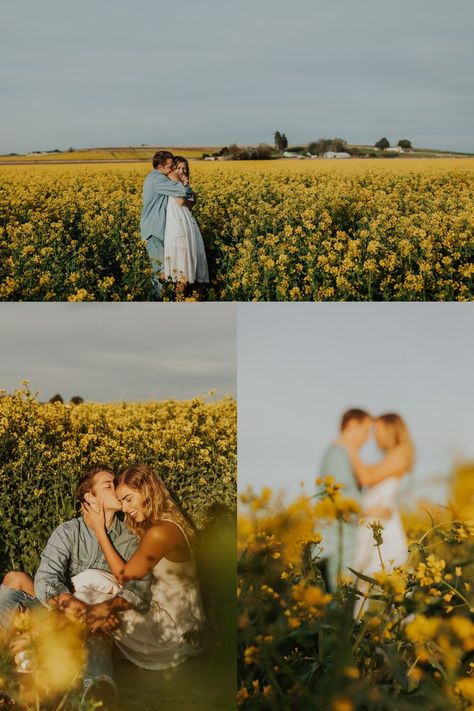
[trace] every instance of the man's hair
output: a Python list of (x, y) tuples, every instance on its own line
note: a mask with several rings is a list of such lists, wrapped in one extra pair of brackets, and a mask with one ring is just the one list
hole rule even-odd
[(367, 412), (361, 409), (357, 408), (353, 408), (346, 411), (342, 416), (340, 424), (340, 431), (343, 432), (348, 425), (350, 421), (355, 420), (361, 422), (366, 419), (371, 417)]
[(94, 479), (97, 473), (104, 471), (110, 473), (115, 477), (114, 471), (107, 465), (99, 463), (94, 465), (80, 476), (76, 486), (75, 495), (77, 500), (82, 503), (84, 500), (85, 494), (93, 489)]
[(164, 166), (167, 160), (171, 159), (174, 160), (174, 157), (172, 153), (168, 151), (157, 151), (154, 155), (152, 160), (153, 168), (157, 168), (160, 166)]

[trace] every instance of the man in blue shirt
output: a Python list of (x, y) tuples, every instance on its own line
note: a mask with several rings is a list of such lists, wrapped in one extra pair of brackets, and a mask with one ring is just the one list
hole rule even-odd
[[(34, 580), (34, 589), (31, 585), (24, 586), (25, 573), (9, 572), (0, 586), (0, 628), (8, 629), (13, 615), (17, 610), (41, 605), (58, 609), (70, 616), (84, 617), (89, 628), (95, 630), (86, 637), (87, 661), (84, 673), (84, 702), (101, 701), (103, 710), (115, 708), (117, 693), (113, 678), (112, 641), (102, 630), (107, 631), (110, 619), (131, 608), (144, 612), (149, 609), (151, 597), (151, 576), (127, 582), (112, 599), (106, 602), (87, 604), (74, 595), (70, 579), (89, 568), (110, 571), (94, 532), (86, 524), (81, 516), (60, 524), (52, 533), (41, 555), (41, 561)], [(95, 508), (104, 507), (108, 534), (116, 549), (125, 560), (129, 560), (138, 548), (139, 540), (115, 515), (122, 507), (115, 494), (113, 470), (104, 465), (96, 465), (80, 477), (76, 489), (76, 497), (80, 503), (86, 501)]]
[[(342, 495), (360, 502), (361, 494), (361, 487), (354, 472), (348, 450), (349, 447), (361, 448), (369, 438), (372, 421), (371, 417), (366, 411), (356, 408), (345, 411), (341, 419), (339, 437), (326, 449), (321, 463), (319, 472), (321, 477), (332, 476), (336, 483), (343, 485)], [(336, 522), (328, 523), (317, 527), (322, 535), (323, 558), (327, 560), (327, 576), (331, 591), (336, 591), (338, 574), (349, 575), (348, 567), (352, 564), (354, 554), (355, 536), (357, 521), (343, 523), (341, 531)], [(339, 540), (342, 535), (342, 556), (340, 555)]]
[(168, 151), (157, 151), (153, 158), (153, 170), (148, 173), (145, 179), (143, 189), (143, 205), (140, 224), (141, 236), (144, 241), (153, 268), (153, 286), (155, 298), (159, 298), (161, 291), (158, 276), (163, 270), (164, 248), (164, 239), (166, 223), (166, 213), (169, 197), (182, 199), (184, 204), (193, 200), (193, 192), (190, 187), (172, 180), (167, 176), (174, 170), (174, 155)]

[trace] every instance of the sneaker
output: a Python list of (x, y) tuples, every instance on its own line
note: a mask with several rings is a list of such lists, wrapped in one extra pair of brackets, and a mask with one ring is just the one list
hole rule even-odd
[(81, 707), (86, 708), (91, 702), (103, 704), (96, 711), (115, 711), (117, 704), (117, 689), (115, 683), (111, 677), (104, 675), (93, 678), (84, 680), (84, 693), (82, 698)]

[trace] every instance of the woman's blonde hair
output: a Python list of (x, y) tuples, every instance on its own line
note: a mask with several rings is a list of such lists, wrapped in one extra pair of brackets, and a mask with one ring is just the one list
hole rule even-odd
[(160, 520), (171, 520), (182, 528), (188, 540), (189, 545), (193, 546), (195, 539), (195, 534), (192, 528), (173, 500), (170, 493), (162, 480), (148, 464), (138, 463), (128, 467), (119, 474), (115, 482), (116, 487), (123, 484), (140, 493), (145, 517), (144, 522), (137, 522), (126, 514), (125, 522), (129, 529), (139, 537), (143, 536), (147, 529)]
[(413, 442), (407, 426), (405, 422), (401, 416), (395, 413), (387, 413), (376, 418), (376, 422), (381, 422), (385, 425), (388, 437), (388, 443), (383, 449), (391, 449), (395, 447), (403, 447), (406, 451), (409, 470), (413, 468), (415, 456), (415, 450)]

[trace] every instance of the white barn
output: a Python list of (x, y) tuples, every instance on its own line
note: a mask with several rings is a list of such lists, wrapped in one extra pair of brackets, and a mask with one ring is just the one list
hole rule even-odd
[(350, 158), (350, 154), (346, 152), (340, 152), (328, 151), (323, 154), (324, 159), (325, 158), (336, 159), (343, 159)]

